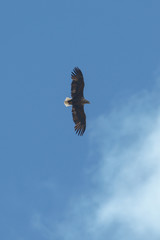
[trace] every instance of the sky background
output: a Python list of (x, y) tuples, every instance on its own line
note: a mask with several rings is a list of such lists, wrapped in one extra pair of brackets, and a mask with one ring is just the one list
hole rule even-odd
[[(121, 239), (126, 240), (160, 240), (160, 147), (160, 32), (160, 0), (129, 1), (125, 0), (102, 0), (98, 1), (92, 0), (56, 0), (8, 1), (0, 1), (0, 143), (0, 238), (4, 240), (76, 240), (117, 240)], [(82, 70), (85, 80), (85, 97), (92, 103), (84, 107), (87, 117), (87, 128), (83, 137), (78, 137), (74, 132), (74, 125), (72, 120), (71, 109), (64, 106), (65, 97), (70, 97), (71, 72), (76, 65)]]

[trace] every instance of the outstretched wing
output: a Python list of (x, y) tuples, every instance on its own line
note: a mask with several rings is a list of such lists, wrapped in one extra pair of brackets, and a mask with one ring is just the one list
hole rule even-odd
[(86, 116), (84, 110), (84, 106), (82, 105), (73, 105), (72, 108), (72, 114), (73, 120), (75, 124), (75, 128), (74, 126), (76, 133), (77, 134), (81, 136), (82, 136), (85, 131), (86, 127)]
[(83, 75), (81, 71), (78, 67), (76, 67), (72, 70), (74, 71), (71, 73), (72, 82), (71, 87), (71, 94), (72, 98), (79, 98), (83, 97), (84, 82)]

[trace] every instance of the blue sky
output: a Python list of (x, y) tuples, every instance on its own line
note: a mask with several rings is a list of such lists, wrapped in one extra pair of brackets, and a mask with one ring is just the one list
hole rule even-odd
[[(0, 237), (4, 240), (14, 239), (19, 240), (37, 239), (42, 240), (71, 240), (75, 239), (100, 240), (108, 239), (113, 240), (123, 239), (138, 240), (149, 239), (158, 240), (160, 236), (159, 224), (160, 218), (160, 192), (159, 188), (160, 178), (160, 152), (158, 143), (160, 142), (160, 102), (159, 98), (160, 86), (160, 34), (159, 30), (160, 20), (159, 10), (160, 4), (159, 0), (131, 1), (126, 0), (118, 1), (95, 1), (88, 0), (76, 1), (70, 0), (53, 1), (49, 0), (13, 1), (0, 2), (0, 27), (1, 31), (0, 44), (0, 109), (1, 113), (0, 122), (0, 187), (1, 191), (0, 204)], [(83, 137), (75, 136), (70, 107), (65, 109), (64, 102), (65, 97), (70, 96), (71, 72), (76, 65), (82, 70), (85, 80), (85, 97), (92, 103), (85, 107), (87, 118), (87, 128)]]

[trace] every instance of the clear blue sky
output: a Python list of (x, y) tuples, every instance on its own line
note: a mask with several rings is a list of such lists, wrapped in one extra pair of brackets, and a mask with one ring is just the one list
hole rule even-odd
[[(160, 231), (156, 223), (160, 221), (160, 208), (155, 199), (160, 199), (159, 185), (160, 181), (158, 169), (160, 169), (157, 159), (160, 159), (159, 147), (154, 143), (159, 141), (160, 133), (159, 119), (160, 113), (158, 105), (160, 68), (160, 1), (156, 0), (131, 1), (125, 0), (117, 1), (105, 0), (101, 1), (89, 0), (54, 0), (13, 1), (9, 0), (0, 2), (0, 124), (0, 238), (4, 240), (73, 240), (77, 239), (92, 240), (113, 240), (122, 239), (127, 240), (160, 239)], [(76, 65), (82, 70), (85, 80), (85, 97), (92, 103), (85, 107), (87, 118), (87, 128), (83, 137), (76, 137), (70, 108), (64, 106), (65, 97), (70, 97), (71, 71)], [(153, 199), (147, 199), (152, 195)]]

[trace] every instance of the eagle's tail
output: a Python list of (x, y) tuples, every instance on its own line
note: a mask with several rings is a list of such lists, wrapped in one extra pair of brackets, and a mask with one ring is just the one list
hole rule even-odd
[(71, 99), (72, 101), (72, 99), (68, 97), (67, 96), (64, 102), (65, 106), (67, 107), (72, 105)]

